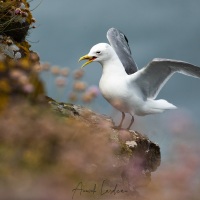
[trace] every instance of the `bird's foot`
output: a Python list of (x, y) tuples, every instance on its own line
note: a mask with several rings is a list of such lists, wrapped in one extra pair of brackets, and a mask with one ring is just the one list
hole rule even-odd
[(112, 128), (114, 129), (121, 130), (123, 128), (120, 126), (113, 126)]
[(128, 129), (125, 129), (129, 131), (134, 121), (134, 117), (132, 116), (131, 122), (127, 128)]
[(120, 127), (122, 126), (114, 126), (111, 128), (118, 130), (130, 131), (130, 129), (126, 128), (128, 129), (124, 128)]

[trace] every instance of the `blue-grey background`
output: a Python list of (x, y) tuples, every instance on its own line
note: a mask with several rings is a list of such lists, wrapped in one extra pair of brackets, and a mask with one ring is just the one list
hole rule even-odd
[[(80, 56), (84, 55), (89, 52), (90, 48), (97, 43), (102, 42), (107, 42), (106, 35), (107, 30), (111, 27), (117, 28), (124, 32), (128, 38), (133, 56), (139, 68), (145, 65), (155, 57), (167, 58), (183, 60), (194, 64), (200, 66), (200, 0), (170, 0), (166, 1), (150, 0), (122, 0), (124, 1), (110, 0), (106, 1), (102, 0), (43, 0), (39, 6), (33, 12), (34, 17), (36, 18), (38, 27), (31, 32), (28, 38), (32, 45), (32, 49), (38, 52), (42, 61), (49, 61), (52, 65), (67, 66), (73, 70), (79, 68), (81, 64), (76, 63)], [(160, 144), (163, 150), (174, 141), (170, 138), (174, 132), (184, 133), (193, 132), (199, 137), (200, 107), (200, 80), (178, 74), (175, 74), (165, 86), (158, 96), (158, 98), (164, 98), (180, 108), (176, 111), (169, 111), (163, 114), (155, 115), (144, 117), (136, 117), (136, 122), (133, 129), (145, 132), (149, 137)], [(96, 111), (113, 116), (114, 120), (118, 123), (120, 115), (100, 96), (91, 107)], [(101, 66), (94, 62), (85, 68), (85, 79), (89, 84), (98, 85), (101, 74)], [(56, 91), (51, 87), (52, 83), (47, 82), (47, 92), (51, 97), (56, 98)], [(31, 9), (39, 4), (41, 0), (34, 0), (31, 4)], [(177, 137), (182, 138), (181, 134)]]

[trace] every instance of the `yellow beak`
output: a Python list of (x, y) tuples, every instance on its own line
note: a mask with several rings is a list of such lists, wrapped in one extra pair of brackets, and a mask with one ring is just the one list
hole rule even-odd
[(79, 59), (78, 63), (79, 62), (83, 60), (89, 60), (80, 67), (82, 68), (89, 64), (94, 60), (97, 58), (92, 56), (86, 55), (84, 56), (83, 56)]

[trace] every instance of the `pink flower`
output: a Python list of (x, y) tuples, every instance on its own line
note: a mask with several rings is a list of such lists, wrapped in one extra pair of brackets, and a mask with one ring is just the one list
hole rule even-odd
[(66, 68), (61, 68), (60, 71), (60, 75), (65, 76), (65, 77), (69, 75), (69, 68), (65, 67)]
[(84, 71), (81, 69), (77, 70), (74, 72), (74, 78), (77, 79), (83, 78), (81, 77), (84, 75)]
[(34, 86), (31, 84), (27, 84), (23, 86), (23, 91), (27, 93), (32, 93), (34, 90)]
[(66, 84), (66, 78), (59, 76), (61, 77), (57, 77), (55, 81), (56, 85), (59, 87), (64, 87)]
[(77, 91), (84, 91), (86, 88), (86, 83), (81, 81), (76, 81), (73, 86), (73, 89)]
[(85, 103), (89, 103), (93, 100), (93, 96), (92, 95), (88, 93), (84, 93), (82, 96), (82, 101)]
[(20, 8), (17, 8), (14, 12), (15, 15), (20, 15), (22, 12)]
[(60, 71), (59, 67), (58, 66), (55, 66), (51, 67), (51, 73), (55, 75), (58, 75)]
[(90, 94), (94, 97), (97, 97), (100, 93), (99, 88), (98, 87), (94, 85), (95, 86), (90, 86), (87, 90), (86, 92)]
[(12, 70), (10, 73), (10, 77), (14, 79), (19, 79), (23, 74), (23, 72), (19, 70)]

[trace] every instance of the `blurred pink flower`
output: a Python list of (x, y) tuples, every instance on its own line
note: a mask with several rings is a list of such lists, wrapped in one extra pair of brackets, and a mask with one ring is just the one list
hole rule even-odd
[(93, 96), (89, 93), (84, 93), (82, 97), (82, 101), (85, 103), (89, 103), (93, 100)]
[(37, 72), (38, 73), (42, 70), (42, 66), (39, 64), (35, 64), (33, 67), (33, 71)]
[(23, 72), (19, 70), (15, 69), (17, 70), (12, 70), (10, 73), (10, 77), (14, 79), (18, 79), (19, 77), (23, 75)]
[(20, 15), (22, 12), (20, 8), (16, 8), (16, 10), (14, 12), (15, 15)]
[(32, 93), (34, 90), (34, 86), (33, 85), (29, 83), (29, 84), (24, 85), (23, 87), (23, 91), (27, 93)]
[(26, 12), (22, 12), (21, 15), (22, 13), (22, 17), (28, 17), (28, 13)]
[(55, 83), (58, 87), (64, 87), (66, 84), (66, 78), (65, 78), (61, 76), (60, 76), (56, 78)]
[(66, 68), (61, 68), (60, 71), (60, 75), (64, 76), (68, 76), (69, 74), (69, 68), (65, 67)]
[(50, 68), (50, 64), (48, 63), (43, 63), (41, 64), (42, 70), (48, 71)]
[(29, 79), (28, 79), (27, 75), (24, 74), (22, 75), (18, 78), (18, 80), (21, 85), (25, 85), (29, 83)]
[(86, 83), (82, 81), (76, 81), (73, 86), (73, 89), (77, 91), (84, 91), (86, 88)]
[(54, 75), (58, 75), (60, 71), (59, 67), (57, 66), (52, 66), (51, 69), (51, 73)]
[(92, 86), (90, 86), (87, 90), (86, 92), (90, 94), (94, 97), (97, 97), (100, 93), (100, 91), (98, 87), (94, 85)]
[(81, 69), (77, 69), (79, 70), (74, 71), (74, 77), (75, 79), (79, 79), (82, 78), (83, 74), (84, 76), (84, 71)]

